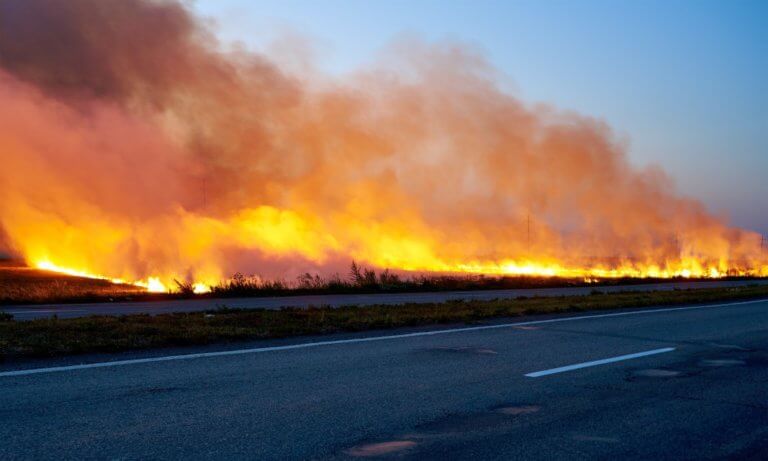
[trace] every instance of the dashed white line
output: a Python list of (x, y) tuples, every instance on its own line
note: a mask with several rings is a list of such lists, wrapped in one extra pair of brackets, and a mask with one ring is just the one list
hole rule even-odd
[(670, 352), (676, 349), (672, 347), (667, 347), (648, 351), (630, 354), (609, 358), (587, 362), (580, 363), (551, 369), (525, 374), (526, 377), (535, 378), (560, 373), (595, 366), (629, 360), (647, 356)]
[(552, 319), (488, 325), (441, 330), (423, 331), (411, 333), (337, 340), (301, 343), (289, 345), (211, 352), (144, 358), (53, 367), (26, 369), (0, 372), (0, 377), (9, 377), (100, 368), (114, 367), (138, 364), (238, 355), (304, 349), (325, 346), (362, 343), (389, 340), (488, 330), (573, 321), (626, 316), (654, 314), (659, 313), (713, 308), (762, 303), (768, 301), (768, 299), (761, 299), (739, 302), (670, 308), (652, 309), (581, 316), (556, 318)]

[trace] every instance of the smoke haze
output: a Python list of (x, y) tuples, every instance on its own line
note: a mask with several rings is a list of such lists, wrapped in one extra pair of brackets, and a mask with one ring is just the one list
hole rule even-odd
[(9, 242), (32, 264), (44, 262), (129, 280), (184, 278), (212, 283), (237, 271), (283, 277), (305, 271), (336, 271), (354, 259), (379, 267), (424, 271), (521, 272), (559, 270), (620, 270), (634, 275), (721, 274), (729, 270), (766, 272), (758, 234), (730, 227), (695, 200), (679, 196), (670, 180), (660, 168), (633, 169), (624, 147), (602, 121), (548, 107), (530, 107), (500, 88), (493, 67), (480, 56), (456, 44), (408, 42), (394, 48), (387, 59), (348, 78), (286, 73), (275, 58), (241, 51), (224, 51), (211, 32), (183, 3), (136, 0), (1, 0), (0, 5), (0, 222)]

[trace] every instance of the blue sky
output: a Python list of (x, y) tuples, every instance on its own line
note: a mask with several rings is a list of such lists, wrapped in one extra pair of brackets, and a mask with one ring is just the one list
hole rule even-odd
[(216, 21), (217, 32), (224, 42), (239, 41), (257, 51), (287, 33), (308, 38), (325, 71), (341, 74), (369, 62), (394, 39), (406, 34), (429, 40), (461, 41), (481, 51), (512, 83), (512, 93), (530, 103), (543, 102), (603, 119), (611, 125), (618, 135), (629, 140), (629, 154), (635, 165), (660, 164), (674, 178), (681, 192), (702, 199), (713, 211), (729, 216), (733, 223), (768, 234), (768, 16), (768, 1), (640, 1), (472, 1), (392, 0), (388, 1), (294, 0), (196, 0), (193, 8)]

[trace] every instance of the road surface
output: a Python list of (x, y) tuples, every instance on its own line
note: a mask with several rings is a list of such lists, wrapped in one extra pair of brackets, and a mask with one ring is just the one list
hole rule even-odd
[(309, 459), (693, 459), (765, 459), (768, 452), (768, 300), (701, 306), (504, 320), (478, 325), (461, 325), (238, 344), (236, 348), (208, 347), (39, 361), (0, 365), (0, 459), (188, 459), (298, 460)]
[(494, 299), (515, 298), (521, 296), (553, 296), (586, 295), (596, 289), (605, 293), (624, 291), (644, 291), (745, 286), (753, 284), (768, 284), (768, 279), (760, 280), (716, 281), (700, 281), (608, 286), (497, 290), (412, 293), (392, 293), (292, 296), (278, 297), (216, 298), (137, 302), (0, 306), (0, 311), (11, 313), (18, 320), (26, 320), (56, 316), (60, 318), (69, 318), (93, 315), (120, 315), (144, 313), (155, 314), (174, 312), (191, 312), (215, 309), (219, 307), (278, 309), (282, 307), (332, 306), (336, 307), (348, 305), (371, 305), (375, 304), (392, 305), (407, 303), (430, 303), (461, 299), (490, 300)]

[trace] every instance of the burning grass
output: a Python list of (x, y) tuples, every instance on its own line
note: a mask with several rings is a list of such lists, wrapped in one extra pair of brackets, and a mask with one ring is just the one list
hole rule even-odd
[[(586, 281), (582, 278), (523, 276), (451, 275), (422, 274), (402, 275), (388, 270), (376, 271), (353, 262), (346, 277), (336, 274), (326, 277), (306, 273), (291, 281), (238, 274), (210, 288), (210, 292), (202, 294), (196, 293), (192, 283), (176, 281), (176, 286), (166, 293), (149, 293), (143, 287), (127, 284), (116, 284), (106, 280), (74, 276), (26, 267), (17, 262), (0, 261), (0, 305), (127, 301), (140, 301), (214, 297), (218, 298), (328, 294), (458, 291), (587, 286), (627, 285), (674, 281), (678, 282), (701, 280), (681, 278), (666, 279), (644, 278), (615, 278), (597, 279)], [(734, 279), (747, 279), (747, 277), (730, 277)]]
[(176, 346), (188, 346), (251, 340), (362, 331), (368, 330), (456, 323), (472, 323), (491, 319), (527, 315), (685, 304), (768, 297), (768, 286), (747, 286), (749, 287), (604, 294), (597, 291), (587, 296), (524, 298), (514, 300), (466, 301), (426, 304), (407, 304), (400, 306), (379, 306), (268, 310), (222, 309), (206, 312), (123, 316), (119, 317), (99, 316), (71, 319), (46, 319), (30, 321), (14, 321), (6, 316), (0, 318), (0, 358), (4, 359), (121, 351)]
[(388, 270), (377, 272), (372, 269), (360, 267), (353, 262), (349, 276), (345, 279), (336, 273), (328, 278), (307, 273), (298, 277), (294, 283), (281, 280), (266, 280), (256, 276), (246, 276), (238, 273), (232, 278), (211, 288), (211, 296), (222, 297), (272, 296), (312, 294), (343, 294), (366, 293), (408, 292), (458, 291), (583, 286), (588, 283), (596, 285), (646, 283), (656, 279), (610, 279), (588, 282), (583, 279), (557, 277), (523, 276), (448, 275), (418, 275), (402, 276)]
[(55, 1), (4, 0), (0, 32), (0, 113), (2, 164), (0, 171), (0, 231), (4, 245), (33, 265), (143, 285), (151, 291), (203, 292), (234, 272), (256, 270), (274, 276), (297, 267), (327, 273), (349, 259), (410, 272), (583, 277), (718, 277), (735, 274), (768, 276), (768, 258), (759, 233), (735, 227), (706, 209), (704, 203), (677, 193), (673, 180), (657, 167), (636, 167), (623, 140), (602, 121), (548, 104), (545, 111), (505, 91), (491, 62), (475, 50), (455, 43), (402, 40), (363, 67), (340, 76), (322, 75), (319, 65), (293, 66), (303, 53), (271, 55), (231, 49), (185, 1), (118, 0), (121, 14), (114, 14), (103, 0)]
[(17, 262), (5, 261), (0, 261), (0, 304), (43, 303), (66, 301), (73, 302), (95, 300), (106, 300), (110, 298), (125, 298), (141, 294), (145, 292), (143, 288), (130, 285), (116, 284), (109, 281), (72, 276), (26, 267)]

